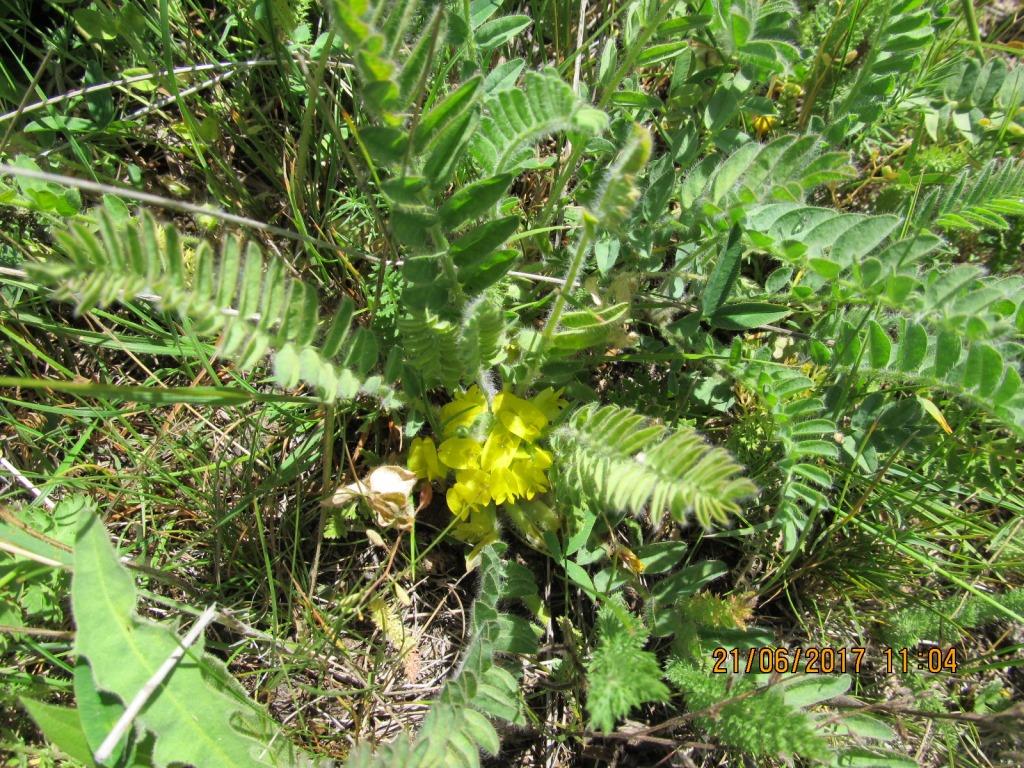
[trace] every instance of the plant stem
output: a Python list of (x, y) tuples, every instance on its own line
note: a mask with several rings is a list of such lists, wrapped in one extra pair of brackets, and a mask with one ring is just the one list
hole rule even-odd
[(983, 59), (984, 55), (981, 36), (973, 4), (973, 0), (961, 0), (964, 15), (971, 41), (979, 57)]
[(517, 389), (521, 395), (537, 374), (550, 340), (558, 326), (559, 321), (570, 293), (574, 286), (594, 236), (594, 227), (592, 223), (586, 222), (577, 245), (576, 251), (570, 264), (564, 283), (560, 288), (556, 296), (555, 303), (542, 331), (538, 342), (532, 346), (529, 355), (532, 359), (527, 375), (519, 382)]

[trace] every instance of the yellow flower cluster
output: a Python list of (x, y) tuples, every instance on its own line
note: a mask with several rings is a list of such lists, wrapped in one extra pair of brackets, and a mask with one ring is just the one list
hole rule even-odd
[[(472, 513), (493, 504), (508, 504), (522, 498), (529, 499), (549, 488), (545, 471), (551, 464), (551, 455), (536, 444), (565, 403), (556, 391), (549, 388), (528, 400), (507, 392), (498, 393), (489, 405), (483, 392), (475, 384), (441, 409), (442, 440), (437, 447), (431, 438), (415, 438), (410, 448), (408, 466), (417, 476), (431, 481), (445, 479), (453, 471), (456, 480), (448, 489), (446, 499), (451, 512), (464, 521)], [(484, 424), (485, 429), (473, 428)]]

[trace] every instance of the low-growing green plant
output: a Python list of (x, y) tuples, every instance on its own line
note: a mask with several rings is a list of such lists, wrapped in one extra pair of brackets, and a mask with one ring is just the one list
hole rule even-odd
[[(126, 72), (119, 86), (85, 89), (88, 120), (73, 115), (78, 95), (33, 104), (28, 65), (0, 64), (1, 127), (23, 123), (17, 141), (0, 138), (0, 202), (38, 228), (14, 244), (0, 312), (11, 324), (3, 419), (17, 443), (42, 433), (15, 405), (52, 418), (97, 417), (119, 425), (87, 468), (116, 466), (110, 484), (69, 477), (90, 438), (62, 437), (68, 455), (38, 473), (46, 493), (67, 487), (53, 517), (3, 512), (1, 582), (18, 588), (0, 601), (0, 623), (24, 634), (75, 631), (72, 646), (4, 645), (15, 669), (32, 659), (56, 670), (42, 691), (6, 681), (48, 742), (83, 765), (252, 765), (473, 766), (513, 749), (568, 766), (602, 744), (640, 764), (715, 749), (752, 764), (912, 765), (910, 735), (862, 712), (891, 689), (879, 668), (715, 671), (711, 654), (816, 644), (914, 649), (921, 642), (968, 645), (961, 630), (1024, 621), (1020, 602), (1022, 488), (1009, 468), (1024, 433), (1024, 283), (1018, 264), (994, 274), (973, 263), (965, 237), (1015, 228), (1024, 209), (1024, 171), (1012, 153), (1020, 126), (1020, 68), (982, 45), (972, 6), (925, 0), (828, 3), (633, 0), (624, 4), (333, 0), (322, 10), (307, 2), (245, 2), (212, 13), (190, 3), (56, 8), (67, 62), (93, 74), (115, 56), (161, 50), (163, 72)], [(364, 709), (387, 698), (397, 668), (415, 684), (425, 631), (441, 609), (409, 595), (449, 549), (459, 553), (446, 590), (455, 595), (466, 570), (476, 581), (453, 668), (381, 740)], [(138, 152), (121, 97), (165, 89), (161, 134), (219, 205), (186, 204), (84, 177), (141, 181)], [(387, 646), (355, 674), (304, 679), (299, 688), (346, 701), (337, 680), (356, 680), (367, 698), (345, 707), (357, 734), (293, 727), (276, 698), (292, 672), (375, 655), (347, 635), (374, 626)], [(206, 30), (195, 44), (245, 83), (208, 82), (212, 101), (201, 105), (175, 62), (195, 24)], [(169, 471), (156, 456), (183, 406), (217, 431), (221, 445), (206, 465), (186, 440)], [(248, 676), (230, 642), (205, 642), (208, 622), (291, 660)], [(131, 483), (174, 482), (213, 532), (148, 511), (169, 505), (166, 489), (132, 496)], [(117, 538), (171, 568), (122, 564), (102, 518), (139, 518)], [(949, 751), (980, 722), (949, 692)], [(220, 594), (185, 637), (165, 612)], [(352, 540), (372, 548), (337, 561), (328, 585), (321, 558)], [(1004, 636), (985, 649), (992, 669), (1018, 665)], [(141, 427), (112, 403), (173, 410)], [(224, 472), (243, 472), (239, 498), (217, 496)], [(943, 599), (931, 608), (909, 605), (922, 580)], [(0, 24), (35, 39), (38, 31), (20, 15)], [(925, 718), (930, 709), (899, 705), (885, 716)], [(159, 205), (196, 216), (196, 224), (156, 214)], [(100, 360), (87, 379), (73, 373), (86, 355)], [(73, 408), (43, 400), (46, 390), (77, 400)], [(155, 474), (117, 488), (117, 472)], [(239, 423), (252, 427), (251, 447), (232, 436)], [(235, 618), (247, 599), (259, 629)], [(47, 499), (29, 477), (5, 463), (21, 484)], [(36, 338), (71, 340), (59, 355)], [(221, 223), (252, 230), (213, 237)], [(210, 583), (185, 565), (199, 557)], [(70, 571), (70, 612), (60, 607)], [(960, 23), (976, 44), (959, 46)], [(145, 202), (135, 214), (119, 198)]]

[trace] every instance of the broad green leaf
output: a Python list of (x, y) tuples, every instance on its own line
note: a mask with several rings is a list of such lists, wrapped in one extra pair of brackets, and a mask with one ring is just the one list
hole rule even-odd
[(755, 328), (775, 323), (791, 314), (789, 309), (773, 304), (761, 302), (738, 302), (721, 306), (708, 318), (710, 323), (713, 327), (729, 330), (743, 330)]
[(338, 352), (342, 344), (348, 336), (354, 311), (354, 304), (348, 297), (344, 297), (341, 303), (335, 312), (328, 330), (321, 344), (321, 352), (323, 357), (329, 359), (334, 357)]
[(840, 732), (845, 732), (861, 738), (885, 742), (895, 738), (895, 732), (886, 724), (877, 718), (868, 715), (858, 714), (850, 714), (845, 716), (837, 725)]
[(476, 744), (489, 755), (497, 755), (500, 750), (500, 739), (493, 725), (481, 714), (467, 707), (462, 712), (462, 717), (465, 721), (466, 729)]
[(424, 31), (420, 36), (405, 62), (397, 79), (399, 90), (399, 101), (404, 105), (409, 105), (417, 100), (417, 89), (428, 85), (423, 76), (436, 65), (436, 53), (439, 46), (439, 40), (443, 39), (445, 19), (443, 7), (439, 5), (434, 12), (434, 16), (426, 23)]
[(1004, 404), (1011, 400), (1020, 390), (1022, 385), (1021, 376), (1013, 366), (1007, 366), (1002, 381), (998, 388), (992, 395), (992, 400), (998, 405)]
[(432, 188), (439, 191), (445, 188), (467, 148), (470, 137), (479, 122), (479, 115), (472, 111), (465, 111), (443, 130), (434, 145), (423, 167), (423, 173), (429, 179)]
[(373, 126), (360, 129), (359, 135), (367, 150), (376, 163), (383, 166), (393, 165), (401, 162), (405, 155), (409, 139), (408, 134), (394, 127), (382, 126)]
[(552, 338), (552, 349), (577, 351), (604, 344), (609, 337), (609, 332), (624, 320), (629, 311), (629, 304), (623, 303), (597, 309), (588, 309), (563, 313), (561, 320), (561, 326)]
[(977, 388), (980, 395), (987, 396), (995, 390), (999, 383), (1003, 372), (1004, 362), (1001, 354), (995, 347), (985, 343), (979, 343), (972, 347), (971, 352), (978, 348), (980, 357), (980, 368)]
[(660, 39), (671, 37), (680, 36), (704, 27), (708, 25), (712, 18), (710, 15), (687, 14), (661, 22), (658, 26), (656, 32), (656, 37)]
[(822, 487), (827, 488), (831, 487), (832, 482), (831, 475), (825, 470), (813, 464), (801, 463), (797, 463), (792, 468), (794, 473)]
[(690, 40), (680, 40), (680, 41), (658, 44), (646, 48), (637, 58), (637, 66), (649, 66), (673, 58), (683, 52), (690, 49)]
[[(180, 641), (169, 629), (136, 616), (136, 589), (130, 574), (121, 564), (92, 505), (82, 505), (76, 541), (72, 585), (72, 605), (76, 626), (75, 651), (89, 662), (96, 688), (116, 695), (124, 702), (131, 701), (178, 646)], [(257, 710), (242, 703), (237, 691), (227, 688), (229, 677), (216, 660), (194, 647), (185, 655), (139, 715), (136, 723), (155, 734), (154, 764), (161, 767), (174, 763), (225, 766), (271, 765), (262, 742), (236, 730), (236, 722), (252, 722)]]
[(519, 218), (515, 216), (508, 216), (482, 224), (472, 229), (450, 245), (450, 253), (456, 265), (460, 270), (474, 268), (507, 241), (519, 226)]
[(835, 423), (827, 419), (811, 419), (796, 423), (790, 429), (790, 434), (795, 437), (797, 436), (826, 434), (834, 432), (835, 428)]
[(655, 584), (651, 589), (651, 595), (660, 605), (668, 605), (677, 598), (694, 594), (707, 584), (723, 576), (728, 573), (728, 568), (722, 561), (714, 560), (703, 561), (681, 568)]
[(382, 182), (381, 188), (391, 203), (396, 203), (407, 206), (423, 205), (423, 193), (429, 185), (429, 180), (421, 176), (402, 176)]
[(684, 556), (688, 548), (686, 542), (673, 540), (666, 540), (645, 545), (636, 549), (635, 554), (644, 566), (644, 573), (650, 575), (663, 573), (672, 569)]
[(858, 221), (839, 236), (832, 245), (831, 254), (834, 259), (847, 267), (871, 253), (896, 227), (901, 222), (897, 217), (885, 215), (865, 217)]
[[(72, 553), (56, 541), (31, 528), (19, 520), (8, 510), (0, 508), (0, 551), (18, 557), (24, 557), (33, 561), (69, 570), (73, 562)], [(74, 503), (65, 499), (61, 505)]]
[(726, 246), (709, 277), (702, 296), (702, 315), (711, 316), (725, 303), (739, 274), (740, 264), (743, 248), (741, 238), (741, 230), (739, 225), (734, 225), (730, 231)]

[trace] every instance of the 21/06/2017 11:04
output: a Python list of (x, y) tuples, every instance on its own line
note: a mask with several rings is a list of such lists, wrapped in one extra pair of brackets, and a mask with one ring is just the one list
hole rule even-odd
[[(868, 648), (856, 646), (846, 647), (817, 646), (789, 648), (764, 646), (745, 649), (717, 647), (712, 652), (713, 665), (712, 673), (744, 673), (781, 674), (801, 672), (811, 674), (860, 673), (868, 653)], [(933, 673), (955, 673), (962, 662), (957, 647), (944, 648), (936, 646), (918, 649), (883, 647), (880, 652), (886, 674), (899, 673), (906, 674), (912, 670)]]

